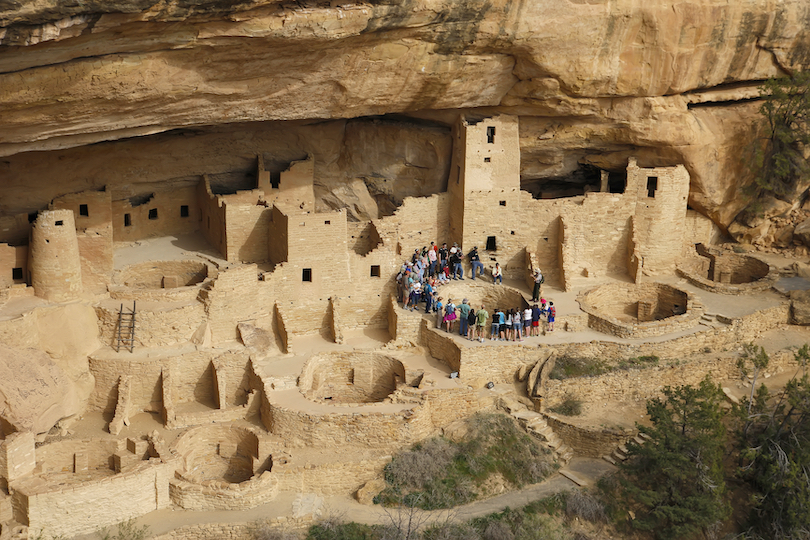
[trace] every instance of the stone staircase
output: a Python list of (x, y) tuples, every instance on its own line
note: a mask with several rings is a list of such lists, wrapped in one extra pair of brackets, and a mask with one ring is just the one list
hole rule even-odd
[(698, 322), (703, 325), (714, 328), (724, 327), (728, 325), (723, 322), (717, 319), (724, 318), (715, 313), (704, 312), (701, 316)]
[[(611, 454), (601, 456), (602, 459), (613, 465), (617, 465), (619, 463), (624, 461), (629, 457), (629, 453), (625, 443), (617, 446)], [(647, 434), (639, 433), (627, 441), (631, 440), (640, 445), (642, 445), (650, 438)]]
[(571, 459), (574, 455), (573, 449), (562, 441), (562, 440), (552, 429), (548, 424), (542, 414), (529, 410), (527, 406), (516, 400), (506, 397), (502, 397), (499, 401), (499, 407), (504, 410), (511, 416), (516, 419), (521, 426), (525, 429), (528, 434), (536, 438), (547, 446), (553, 453), (561, 466), (565, 466)]

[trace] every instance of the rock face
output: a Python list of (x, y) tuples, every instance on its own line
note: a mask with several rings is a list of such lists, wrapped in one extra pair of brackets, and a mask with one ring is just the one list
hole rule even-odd
[[(744, 149), (752, 139), (758, 80), (810, 65), (810, 4), (804, 0), (563, 0), (494, 3), (487, 0), (373, 0), (368, 3), (245, 1), (155, 2), (151, 0), (63, 2), (0, 2), (0, 155), (60, 149), (165, 132), (151, 144), (162, 152), (168, 139), (179, 166), (187, 156), (174, 152), (188, 145), (188, 139), (217, 133), (231, 143), (208, 149), (210, 161), (247, 161), (251, 145), (279, 160), (318, 150), (331, 159), (324, 162), (321, 199), (325, 207), (349, 207), (357, 219), (391, 211), (401, 197), (440, 189), (449, 169), (449, 140), (437, 125), (447, 126), (460, 113), (506, 112), (521, 116), (522, 179), (527, 185), (552, 180), (564, 187), (579, 182), (585, 166), (621, 171), (629, 155), (637, 155), (641, 166), (687, 165), (692, 178), (689, 204), (726, 228), (746, 203), (739, 191), (748, 178)], [(23, 189), (20, 178), (52, 185), (58, 156), (38, 154), (29, 160), (9, 158), (0, 164), (10, 194)], [(88, 183), (127, 184), (122, 177), (104, 174), (111, 163), (97, 146), (80, 152), (86, 174), (52, 192), (86, 189)], [(152, 163), (130, 164), (124, 176), (137, 181), (163, 182), (198, 173), (194, 167), (172, 167), (162, 158)], [(427, 126), (413, 123), (398, 138), (388, 124), (395, 114), (431, 121)], [(313, 119), (345, 119), (386, 115), (383, 123), (374, 125), (372, 120), (327, 123), (314, 139)], [(32, 175), (27, 164), (51, 160), (44, 176)], [(123, 148), (144, 149), (143, 140), (134, 140)], [(31, 212), (38, 202), (21, 202)]]
[(44, 352), (34, 349), (16, 349), (0, 344), (0, 418), (17, 431), (31, 431), (36, 434), (47, 432), (61, 419), (77, 413), (80, 409), (80, 404), (72, 382), (66, 373), (60, 368)]

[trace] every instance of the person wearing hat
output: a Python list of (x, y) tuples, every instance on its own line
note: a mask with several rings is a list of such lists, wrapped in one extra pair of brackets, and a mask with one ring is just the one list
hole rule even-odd
[(534, 284), (532, 296), (531, 302), (532, 300), (534, 302), (539, 301), (541, 290), (541, 285), (544, 281), (544, 278), (540, 270), (541, 269), (536, 269), (533, 276)]
[(469, 258), (471, 262), (472, 268), (472, 279), (475, 280), (476, 278), (476, 271), (478, 268), (478, 275), (482, 277), (484, 270), (484, 265), (480, 261), (480, 257), (478, 253), (478, 248), (476, 245), (469, 254)]

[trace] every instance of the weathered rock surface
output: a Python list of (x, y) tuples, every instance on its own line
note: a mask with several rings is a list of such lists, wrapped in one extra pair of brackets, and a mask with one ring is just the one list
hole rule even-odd
[(66, 373), (44, 352), (34, 349), (17, 349), (0, 344), (0, 417), (18, 431), (31, 431), (36, 434), (44, 433), (51, 429), (60, 419), (76, 414), (82, 407), (72, 382)]
[(791, 299), (792, 314), (794, 324), (805, 325), (810, 325), (810, 291), (791, 291), (790, 297)]
[[(182, 129), (151, 140), (154, 149), (171, 140), (163, 159), (125, 161), (123, 176), (107, 174), (106, 148), (87, 147), (75, 183), (49, 193), (71, 191), (99, 183), (160, 182), (199, 174), (203, 164), (219, 159), (230, 163), (227, 171), (244, 170), (255, 148), (287, 162), (317, 145), (327, 159), (319, 190), (324, 207), (350, 207), (357, 219), (389, 212), (402, 196), (439, 191), (449, 166), (448, 141), (435, 143), (442, 135), (397, 138), (387, 127), (337, 122), (324, 129), (316, 145), (301, 121), (406, 114), (447, 125), (462, 111), (503, 112), (520, 115), (523, 181), (567, 177), (586, 164), (619, 171), (633, 154), (643, 166), (685, 164), (693, 178), (689, 204), (726, 228), (746, 203), (739, 193), (749, 174), (744, 157), (756, 115), (756, 87), (762, 79), (810, 64), (810, 5), (804, 0), (653, 0), (539, 0), (531, 2), (492, 2), (484, 0), (374, 1), (356, 4), (246, 0), (241, 2), (124, 0), (69, 3), (40, 0), (0, 4), (0, 156), (26, 151), (59, 149)], [(19, 177), (54, 183), (53, 161), (33, 175), (22, 159), (0, 162), (11, 195), (20, 193)], [(196, 168), (181, 150), (189, 138), (207, 137), (213, 130), (223, 136)], [(239, 123), (272, 121), (261, 142), (252, 138), (260, 128)], [(131, 140), (133, 150), (143, 149), (142, 140)], [(31, 212), (31, 201), (15, 204)], [(57, 159), (38, 154), (31, 161)]]

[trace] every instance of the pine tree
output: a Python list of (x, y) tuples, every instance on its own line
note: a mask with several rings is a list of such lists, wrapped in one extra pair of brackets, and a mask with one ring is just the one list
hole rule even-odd
[(725, 434), (720, 405), (722, 394), (718, 386), (713, 385), (707, 378), (697, 386), (666, 387), (663, 391), (664, 399), (654, 398), (647, 403), (647, 410), (652, 427), (637, 425), (639, 431), (649, 437), (645, 444), (628, 443), (629, 459), (621, 465), (621, 483), (624, 503), (635, 516), (632, 522), (634, 528), (652, 532), (659, 539), (678, 539), (687, 538), (702, 530), (709, 530), (728, 516), (729, 507), (724, 498), (725, 486), (722, 468), (722, 459)]

